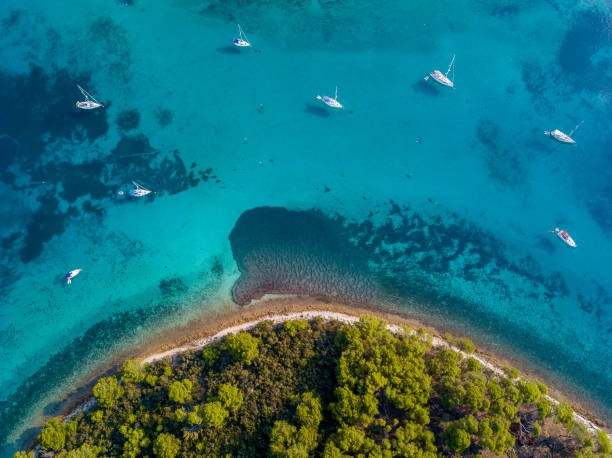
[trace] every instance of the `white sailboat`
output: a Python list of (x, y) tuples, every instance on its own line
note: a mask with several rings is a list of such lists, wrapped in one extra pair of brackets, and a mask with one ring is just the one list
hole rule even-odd
[(554, 231), (547, 231), (555, 234), (568, 245), (571, 247), (576, 248), (577, 246), (575, 242), (566, 230), (559, 230), (561, 229), (557, 228), (556, 227)]
[(454, 81), (448, 78), (449, 73), (453, 68), (453, 78), (454, 80), (454, 65), (455, 55), (453, 55), (451, 62), (445, 74), (443, 74), (439, 70), (435, 70), (423, 79), (427, 80), (431, 77), (436, 81), (441, 84), (453, 88), (454, 86)]
[(129, 191), (129, 195), (135, 197), (142, 197), (147, 195), (151, 193), (152, 191), (146, 188), (134, 181), (132, 181), (132, 182), (135, 187), (135, 189), (130, 189)]
[(557, 129), (550, 131), (544, 131), (544, 135), (549, 135), (560, 142), (565, 143), (574, 144), (577, 142), (570, 136), (577, 131), (580, 126), (584, 121), (583, 119), (569, 134), (566, 134)]
[(233, 38), (232, 41), (233, 44), (238, 47), (251, 47), (251, 44), (246, 35), (243, 31), (241, 26), (238, 23), (239, 37), (240, 38)]
[(338, 88), (336, 85), (335, 93), (335, 97), (333, 98), (327, 96), (323, 96), (317, 95), (316, 97), (317, 99), (322, 101), (327, 105), (333, 108), (344, 108), (342, 104), (337, 100), (338, 96)]
[(79, 85), (76, 85), (85, 98), (85, 101), (76, 101), (76, 106), (81, 109), (89, 110), (105, 106), (99, 102)]

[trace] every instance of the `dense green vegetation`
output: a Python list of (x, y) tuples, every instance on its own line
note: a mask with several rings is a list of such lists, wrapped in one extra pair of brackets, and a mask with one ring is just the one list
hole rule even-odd
[[(182, 354), (173, 361), (161, 361), (145, 366), (134, 360), (125, 361), (119, 374), (99, 379), (93, 390), (97, 406), (63, 423), (54, 418), (45, 425), (39, 437), (40, 447), (61, 457), (154, 456), (165, 458), (206, 456), (339, 457), (357, 456), (431, 458), (441, 456), (479, 456), (486, 451), (498, 455), (513, 449), (513, 456), (536, 456), (542, 450), (565, 456), (610, 456), (610, 439), (603, 433), (593, 438), (581, 424), (575, 422), (571, 408), (564, 403), (554, 407), (545, 397), (545, 385), (517, 378), (519, 373), (508, 368), (502, 377), (483, 368), (478, 360), (445, 348), (434, 348), (424, 332), (393, 335), (380, 320), (364, 316), (357, 325), (294, 320), (277, 326), (265, 321), (251, 331), (230, 336), (200, 351)], [(469, 339), (452, 340), (467, 353), (475, 349)], [(22, 451), (16, 457), (30, 456)]]

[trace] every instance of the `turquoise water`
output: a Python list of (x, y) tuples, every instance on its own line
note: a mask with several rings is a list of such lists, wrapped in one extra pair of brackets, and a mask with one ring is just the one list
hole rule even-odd
[[(240, 274), (235, 259), (254, 259), (290, 272), (297, 259), (333, 264), (341, 283), (358, 263), (358, 274), (371, 277), (338, 288), (410, 313), (434, 324), (469, 335), (487, 347), (543, 368), (544, 375), (585, 396), (585, 403), (609, 419), (612, 408), (612, 318), (611, 241), (612, 9), (603, 1), (495, 1), (385, 2), (305, 0), (293, 2), (176, 0), (169, 2), (94, 0), (79, 2), (3, 1), (0, 10), (0, 187), (4, 198), (0, 206), (0, 392), (1, 440), (11, 448), (34, 419), (57, 410), (53, 405), (80, 375), (158, 330), (186, 322), (205, 311), (230, 304), (232, 286)], [(228, 237), (244, 212), (264, 205), (298, 211), (315, 209), (332, 222), (322, 223), (264, 211), (257, 217), (292, 234), (280, 250), (270, 249), (279, 239), (264, 223), (238, 256)], [(444, 71), (455, 53), (454, 90), (422, 80), (434, 68)], [(79, 97), (78, 83), (107, 105), (104, 109), (81, 113), (73, 107)], [(136, 201), (117, 195), (135, 179), (158, 193)], [(583, 119), (574, 145), (562, 145), (543, 135), (544, 130), (570, 131)], [(255, 48), (239, 52), (230, 45), (239, 21)], [(314, 96), (332, 95), (336, 85), (345, 111), (329, 111)], [(558, 226), (569, 231), (579, 246), (572, 250), (546, 231)], [(299, 237), (302, 225), (305, 232), (333, 226), (336, 238)], [(76, 268), (85, 269), (67, 288), (63, 273)], [(315, 284), (320, 275), (297, 268), (294, 277), (305, 273)], [(309, 286), (329, 292), (330, 284)]]

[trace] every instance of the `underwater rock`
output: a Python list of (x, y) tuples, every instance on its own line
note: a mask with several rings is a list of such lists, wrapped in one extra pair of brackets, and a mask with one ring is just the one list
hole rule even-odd
[(122, 130), (130, 130), (138, 128), (140, 120), (140, 112), (136, 109), (132, 109), (121, 112), (118, 116), (116, 122), (117, 126)]
[(366, 303), (373, 300), (378, 287), (369, 273), (367, 261), (360, 251), (349, 243), (347, 233), (340, 222), (332, 219), (317, 211), (291, 211), (284, 208), (261, 207), (246, 211), (240, 216), (229, 236), (233, 254), (241, 274), (232, 289), (233, 300), (240, 305), (245, 305), (267, 293), (286, 294), (301, 294), (331, 298), (338, 301)]

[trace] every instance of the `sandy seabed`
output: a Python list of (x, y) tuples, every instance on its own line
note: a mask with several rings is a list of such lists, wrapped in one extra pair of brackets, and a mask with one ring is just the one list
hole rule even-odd
[[(200, 319), (187, 325), (161, 334), (152, 340), (150, 344), (122, 355), (122, 359), (136, 357), (147, 363), (173, 357), (183, 352), (197, 350), (228, 335), (251, 329), (261, 322), (267, 320), (278, 323), (294, 319), (313, 319), (317, 317), (327, 321), (334, 320), (346, 323), (356, 323), (362, 315), (372, 315), (387, 321), (387, 328), (394, 333), (407, 332), (407, 329), (425, 328), (432, 337), (432, 345), (449, 347), (466, 356), (466, 354), (443, 339), (438, 331), (402, 314), (371, 306), (345, 304), (317, 298), (288, 295), (267, 295), (246, 307), (238, 307), (232, 304), (208, 313)], [(607, 426), (593, 414), (581, 407), (579, 403), (566, 397), (556, 389), (551, 391), (552, 396), (546, 396), (552, 403), (558, 403), (560, 399), (571, 404), (576, 411), (575, 418), (581, 422), (593, 433), (601, 429), (608, 430)], [(503, 367), (512, 365), (502, 358), (484, 353), (477, 349), (475, 353), (468, 355), (479, 360), (483, 366), (496, 373), (504, 375)], [(80, 412), (88, 410), (95, 405), (95, 400), (89, 396), (86, 400), (81, 398), (76, 406), (74, 400), (66, 420)], [(522, 370), (522, 375), (529, 378), (529, 374)]]

